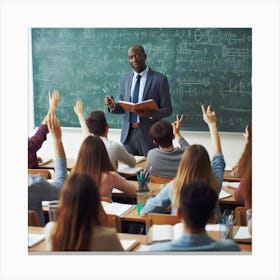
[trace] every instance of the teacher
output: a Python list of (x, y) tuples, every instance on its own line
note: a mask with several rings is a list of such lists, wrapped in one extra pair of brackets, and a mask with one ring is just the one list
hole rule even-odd
[(149, 68), (145, 62), (147, 56), (143, 47), (139, 45), (129, 47), (128, 52), (128, 60), (133, 70), (133, 71), (124, 75), (120, 84), (120, 91), (119, 100), (128, 101), (135, 103), (149, 99), (153, 99), (157, 104), (159, 108), (159, 111), (138, 110), (133, 113), (125, 111), (119, 104), (115, 102), (112, 96), (105, 97), (104, 101), (108, 108), (109, 112), (116, 114), (124, 114), (124, 119), (121, 132), (121, 142), (129, 153), (136, 155), (142, 155), (146, 156), (149, 150), (156, 147), (149, 133), (151, 127), (155, 122), (172, 114), (172, 109), (168, 81), (166, 76)]

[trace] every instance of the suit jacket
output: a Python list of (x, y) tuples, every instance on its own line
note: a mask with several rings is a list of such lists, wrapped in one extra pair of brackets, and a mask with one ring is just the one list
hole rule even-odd
[[(159, 110), (152, 113), (152, 118), (144, 118), (140, 117), (140, 128), (142, 136), (140, 140), (145, 142), (145, 143), (149, 142), (152, 147), (152, 140), (149, 136), (149, 131), (151, 127), (155, 122), (172, 114), (172, 109), (168, 81), (166, 76), (158, 72), (149, 69), (145, 86), (143, 94), (143, 100), (153, 99), (158, 104)], [(133, 76), (133, 71), (123, 76), (120, 85), (120, 93), (119, 100), (130, 101), (132, 80)], [(110, 112), (117, 114), (124, 114), (124, 119), (121, 132), (121, 142), (125, 143), (129, 132), (130, 122), (129, 124), (130, 117), (130, 113), (123, 110), (123, 109), (117, 102), (114, 109)]]

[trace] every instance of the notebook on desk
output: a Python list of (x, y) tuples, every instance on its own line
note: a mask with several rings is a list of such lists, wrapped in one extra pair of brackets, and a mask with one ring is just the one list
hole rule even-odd
[(175, 239), (182, 235), (183, 231), (183, 227), (182, 223), (178, 223), (174, 225), (165, 224), (161, 225), (162, 224), (153, 224), (149, 230), (148, 243), (171, 240)]
[(135, 205), (129, 204), (118, 203), (116, 202), (111, 203), (103, 201), (101, 202), (105, 212), (107, 213), (105, 214), (113, 214), (121, 217), (126, 215), (128, 213), (133, 209), (135, 208)]
[(28, 247), (32, 247), (39, 243), (43, 240), (44, 240), (45, 236), (44, 234), (39, 234), (29, 233), (28, 236)]
[(130, 167), (127, 165), (123, 164), (119, 164), (118, 169), (118, 173), (120, 173), (132, 175), (136, 174), (137, 172), (142, 170), (144, 168), (140, 167)]

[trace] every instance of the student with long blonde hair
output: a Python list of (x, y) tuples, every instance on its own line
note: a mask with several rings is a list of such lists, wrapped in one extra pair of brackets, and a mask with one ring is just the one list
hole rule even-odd
[(218, 194), (221, 190), (225, 165), (225, 163), (221, 148), (220, 139), (216, 123), (216, 116), (215, 112), (210, 110), (210, 106), (205, 109), (204, 105), (201, 106), (204, 120), (207, 124), (210, 131), (214, 153), (211, 167), (211, 162), (207, 151), (202, 145), (192, 145), (187, 148), (182, 156), (175, 179), (167, 184), (157, 196), (148, 200), (141, 213), (143, 215), (153, 212), (165, 212), (165, 209), (171, 205), (172, 207), (171, 213), (175, 214), (179, 204), (179, 196), (182, 186), (197, 180), (203, 181), (212, 187)]
[(127, 180), (117, 173), (114, 168), (109, 158), (108, 153), (104, 144), (102, 140), (97, 136), (88, 136), (83, 142), (80, 148), (75, 166), (71, 173), (84, 172), (89, 174), (93, 177), (97, 184), (99, 188), (101, 196), (105, 197), (112, 198), (112, 189), (116, 188), (120, 190), (129, 195), (135, 195), (137, 189), (137, 185)]
[(63, 186), (59, 202), (58, 218), (56, 222), (50, 222), (45, 226), (46, 242), (47, 249), (53, 251), (124, 251), (114, 229), (105, 227), (101, 225), (100, 216), (102, 210), (100, 196), (98, 188), (92, 177), (85, 173), (74, 173), (76, 174), (70, 175)]

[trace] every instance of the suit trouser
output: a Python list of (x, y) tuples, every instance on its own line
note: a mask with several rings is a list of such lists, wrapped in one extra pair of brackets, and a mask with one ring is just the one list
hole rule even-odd
[(148, 151), (151, 149), (155, 147), (156, 146), (150, 145), (150, 139), (147, 139), (147, 137), (151, 137), (148, 135), (144, 137), (143, 136), (140, 128), (136, 128), (130, 127), (128, 136), (124, 144), (123, 145), (127, 151), (131, 154), (136, 155), (142, 155), (147, 156)]

